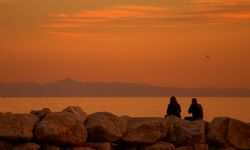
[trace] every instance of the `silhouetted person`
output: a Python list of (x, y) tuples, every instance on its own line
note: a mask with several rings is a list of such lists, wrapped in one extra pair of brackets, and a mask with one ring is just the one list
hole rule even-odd
[(196, 98), (193, 98), (192, 101), (192, 103), (189, 108), (188, 112), (189, 114), (192, 113), (192, 117), (186, 117), (183, 119), (192, 121), (197, 120), (203, 120), (203, 109), (201, 105), (199, 104), (198, 103)]
[(167, 115), (164, 117), (171, 115), (173, 115), (177, 117), (181, 118), (180, 112), (181, 114), (181, 108), (177, 101), (176, 97), (174, 96), (173, 95), (170, 99), (170, 104), (168, 104), (167, 113), (166, 111)]

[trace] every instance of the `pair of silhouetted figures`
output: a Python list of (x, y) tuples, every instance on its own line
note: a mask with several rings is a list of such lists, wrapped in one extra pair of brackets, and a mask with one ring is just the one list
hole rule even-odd
[[(189, 108), (188, 113), (193, 115), (191, 116), (193, 117), (186, 117), (183, 119), (192, 121), (197, 120), (202, 120), (203, 118), (203, 109), (201, 105), (199, 104), (198, 103), (196, 98), (193, 98), (192, 101), (192, 103)], [(170, 104), (168, 105), (166, 117), (167, 116), (171, 115), (181, 118), (181, 108), (175, 96), (172, 96), (170, 99)]]

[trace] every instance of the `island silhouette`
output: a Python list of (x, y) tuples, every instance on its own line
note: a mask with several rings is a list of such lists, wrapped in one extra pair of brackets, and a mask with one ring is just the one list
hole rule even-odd
[(250, 96), (250, 90), (242, 88), (187, 88), (165, 87), (155, 86), (147, 84), (134, 83), (118, 82), (83, 82), (77, 81), (68, 77), (64, 79), (50, 83), (42, 84), (28, 82), (16, 83), (8, 83), (0, 82), (0, 96), (3, 97), (159, 97), (175, 95), (175, 96), (196, 97), (202, 96), (207, 97), (246, 97)]

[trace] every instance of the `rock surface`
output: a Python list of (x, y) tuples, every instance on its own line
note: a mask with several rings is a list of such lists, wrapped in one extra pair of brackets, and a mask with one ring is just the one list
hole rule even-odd
[(66, 150), (96, 150), (90, 147), (68, 147), (70, 148), (66, 148)]
[(32, 114), (20, 114), (4, 113), (0, 113), (0, 138), (2, 138), (8, 140), (16, 140), (27, 141), (32, 139), (33, 137), (33, 130), (35, 125), (39, 120), (40, 119), (36, 116)]
[(41, 110), (33, 110), (29, 113), (36, 115), (41, 119), (45, 117), (47, 114), (51, 113), (51, 110), (49, 108), (45, 108)]
[(42, 150), (62, 150), (58, 147), (53, 145), (50, 145), (46, 144), (45, 146), (44, 144)]
[(172, 144), (165, 142), (158, 142), (158, 143), (148, 146), (146, 146), (140, 149), (141, 150), (176, 150), (175, 146)]
[(231, 146), (240, 149), (250, 149), (250, 126), (247, 124), (243, 122), (233, 119), (225, 117), (216, 117), (218, 118), (214, 118), (210, 124), (208, 125), (207, 138), (210, 143), (221, 147), (229, 147)]
[(84, 145), (86, 146), (94, 149), (101, 150), (112, 150), (112, 146), (111, 143), (103, 142), (88, 142)]
[(127, 129), (127, 122), (126, 120), (111, 113), (105, 112), (99, 112), (91, 114), (87, 117), (86, 126), (88, 133), (88, 140), (92, 141), (107, 142), (114, 142), (118, 140), (123, 136)]
[(40, 148), (41, 147), (37, 144), (29, 142), (30, 143), (25, 143), (14, 146), (13, 146), (12, 150), (39, 150)]
[(69, 112), (80, 116), (83, 120), (85, 122), (87, 118), (87, 113), (82, 110), (81, 107), (77, 106), (70, 106), (66, 108), (62, 111), (65, 112)]
[(182, 119), (173, 116), (169, 116), (167, 117), (166, 118), (167, 122), (169, 125), (169, 130), (166, 141), (167, 140), (169, 142), (179, 146), (185, 146), (197, 144), (201, 144), (206, 142), (205, 126), (205, 122), (201, 120), (193, 121), (182, 120)]
[(87, 136), (87, 132), (83, 121), (80, 116), (78, 116), (72, 113), (66, 112), (55, 112), (48, 114), (44, 119), (37, 124), (35, 131), (35, 136), (37, 140), (50, 142), (53, 143), (60, 145), (74, 145), (79, 146), (77, 145), (82, 145), (86, 142)]
[(148, 117), (149, 118), (144, 117), (138, 118), (140, 117), (136, 118), (128, 118), (128, 127), (127, 131), (124, 135), (121, 140), (121, 142), (128, 143), (134, 143), (151, 144), (155, 143), (159, 140), (166, 136), (166, 135), (168, 131), (168, 126), (165, 119), (164, 118)]

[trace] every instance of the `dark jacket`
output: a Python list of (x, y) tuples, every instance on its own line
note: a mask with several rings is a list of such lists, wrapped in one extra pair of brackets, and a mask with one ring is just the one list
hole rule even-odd
[(197, 103), (198, 104), (191, 104), (188, 112), (191, 113), (192, 113), (193, 120), (196, 120), (203, 119), (203, 109), (201, 105)]
[(169, 104), (167, 110), (167, 115), (173, 115), (177, 117), (181, 118), (180, 112), (181, 114), (181, 108), (179, 104)]

